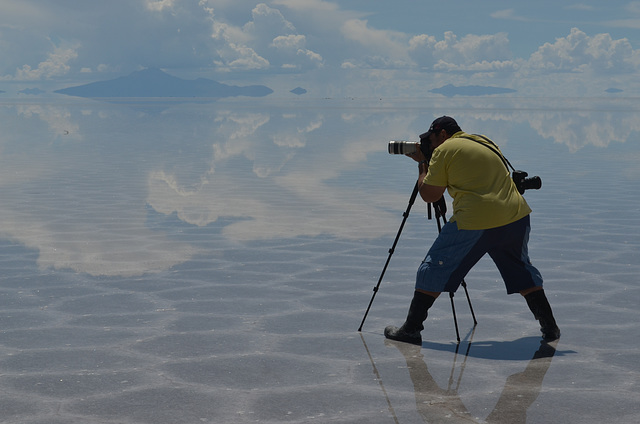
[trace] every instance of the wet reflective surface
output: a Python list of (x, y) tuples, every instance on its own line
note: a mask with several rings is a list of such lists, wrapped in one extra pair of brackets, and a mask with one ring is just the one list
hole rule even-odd
[[(533, 99), (465, 98), (416, 100), (232, 100), (199, 104), (180, 100), (108, 103), (68, 98), (42, 101), (0, 100), (0, 266), (0, 383), (3, 423), (117, 423), (270, 422), (421, 423), (426, 422), (567, 423), (638, 422), (639, 345), (640, 197), (636, 187), (640, 174), (640, 107), (634, 99)], [(496, 142), (515, 167), (542, 177), (543, 189), (525, 193), (533, 210), (530, 256), (542, 273), (563, 337), (551, 346), (540, 343), (538, 327), (520, 296), (507, 296), (492, 261), (483, 259), (467, 277), (469, 293), (479, 324), (474, 328), (463, 291), (454, 297), (462, 340), (457, 346), (450, 304), (444, 297), (435, 303), (423, 333), (423, 348), (385, 341), (381, 331), (389, 324), (402, 324), (409, 304), (415, 272), (437, 230), (420, 201), (414, 205), (361, 334), (357, 331), (399, 226), (417, 176), (413, 160), (386, 153), (388, 139), (415, 140), (436, 116), (452, 114), (467, 132), (483, 133)]]

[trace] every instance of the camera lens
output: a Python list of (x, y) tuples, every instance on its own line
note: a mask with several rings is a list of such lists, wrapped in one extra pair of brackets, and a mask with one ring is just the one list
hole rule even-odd
[(404, 154), (404, 155), (416, 152), (420, 148), (420, 144), (416, 142), (398, 141), (390, 141), (388, 146), (388, 150), (389, 154)]
[(542, 184), (541, 178), (539, 176), (535, 176), (530, 178), (525, 178), (522, 183), (523, 187), (526, 189), (536, 189), (536, 190), (541, 188)]

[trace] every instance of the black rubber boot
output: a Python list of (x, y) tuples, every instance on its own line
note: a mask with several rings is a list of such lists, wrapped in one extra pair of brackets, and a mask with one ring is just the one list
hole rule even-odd
[(393, 326), (387, 326), (384, 331), (385, 337), (389, 339), (418, 345), (422, 345), (422, 340), (420, 332), (424, 329), (423, 324), (427, 317), (429, 308), (433, 305), (435, 298), (432, 296), (416, 291), (415, 291), (405, 323), (400, 328)]
[(525, 297), (527, 303), (535, 318), (540, 322), (542, 335), (545, 340), (549, 341), (558, 339), (560, 336), (560, 330), (557, 325), (553, 315), (551, 307), (543, 290), (539, 290), (528, 294)]

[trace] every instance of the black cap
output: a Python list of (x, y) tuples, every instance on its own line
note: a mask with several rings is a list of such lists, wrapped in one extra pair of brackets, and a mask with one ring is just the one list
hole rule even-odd
[(447, 116), (443, 116), (434, 120), (431, 125), (428, 131), (420, 135), (420, 139), (427, 138), (433, 133), (439, 132), (444, 129), (450, 136), (457, 132), (462, 130), (461, 129), (454, 118)]

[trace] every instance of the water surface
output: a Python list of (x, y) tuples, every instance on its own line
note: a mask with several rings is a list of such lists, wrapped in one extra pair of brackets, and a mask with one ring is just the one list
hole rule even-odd
[[(70, 98), (41, 100), (3, 99), (0, 103), (0, 266), (0, 363), (3, 423), (107, 423), (284, 422), (407, 423), (438, 422), (565, 423), (635, 422), (640, 421), (638, 332), (640, 196), (636, 187), (640, 174), (640, 110), (635, 99), (530, 99), (491, 97), (417, 100), (353, 99), (285, 100), (243, 99), (195, 103), (182, 98), (112, 103)], [(498, 143), (513, 165), (543, 179), (543, 189), (525, 193), (533, 210), (530, 255), (541, 272), (563, 336), (554, 346), (541, 345), (536, 324), (521, 297), (507, 295), (492, 261), (483, 259), (468, 276), (469, 293), (479, 324), (474, 329), (463, 291), (454, 297), (462, 342), (457, 345), (450, 304), (444, 297), (433, 306), (420, 348), (385, 341), (381, 331), (387, 324), (401, 324), (409, 304), (415, 271), (438, 230), (420, 201), (413, 206), (362, 332), (357, 330), (400, 225), (417, 175), (413, 160), (385, 152), (389, 139), (416, 140), (437, 115), (453, 115), (467, 132), (485, 134)]]

